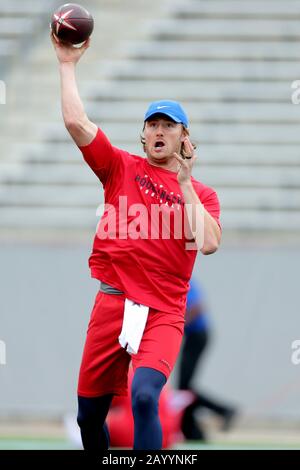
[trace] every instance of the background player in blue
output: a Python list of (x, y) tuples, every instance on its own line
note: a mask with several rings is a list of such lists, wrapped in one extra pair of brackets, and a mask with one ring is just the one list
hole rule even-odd
[(236, 413), (235, 409), (212, 399), (212, 398), (196, 389), (193, 382), (195, 372), (201, 358), (209, 342), (211, 327), (207, 308), (205, 304), (205, 299), (203, 290), (198, 281), (193, 277), (190, 282), (190, 288), (187, 296), (186, 319), (184, 338), (181, 357), (179, 365), (179, 389), (190, 390), (194, 393), (195, 399), (185, 410), (182, 421), (182, 431), (186, 439), (195, 440), (205, 440), (206, 436), (202, 426), (199, 421), (195, 417), (195, 412), (202, 408), (207, 408), (222, 418), (222, 430), (228, 430)]

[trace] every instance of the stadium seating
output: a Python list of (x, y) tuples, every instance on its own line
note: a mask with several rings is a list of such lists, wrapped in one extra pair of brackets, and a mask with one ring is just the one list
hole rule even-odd
[[(136, 153), (142, 153), (139, 141), (143, 114), (149, 101), (162, 98), (180, 100), (191, 118), (191, 137), (198, 145), (198, 159), (194, 176), (216, 189), (220, 197), (224, 229), (240, 232), (259, 231), (269, 232), (300, 231), (300, 107), (292, 103), (292, 83), (299, 78), (300, 0), (250, 2), (211, 0), (179, 0), (152, 3), (152, 10), (148, 2), (94, 1), (89, 2), (90, 9), (104, 28), (96, 26), (92, 46), (78, 68), (78, 80), (80, 91), (90, 118), (104, 129), (114, 144)], [(71, 142), (61, 119), (57, 65), (46, 30), (40, 27), (34, 43), (31, 33), (34, 23), (47, 20), (47, 12), (43, 2), (7, 0), (0, 5), (0, 57), (15, 59), (20, 55), (20, 41), (25, 42), (30, 50), (27, 61), (10, 67), (7, 82), (10, 86), (12, 103), (5, 116), (2, 157), (0, 161), (0, 227), (92, 229), (96, 223), (96, 208), (104, 198), (95, 177), (82, 161), (80, 153)], [(105, 44), (111, 48), (105, 51)]]

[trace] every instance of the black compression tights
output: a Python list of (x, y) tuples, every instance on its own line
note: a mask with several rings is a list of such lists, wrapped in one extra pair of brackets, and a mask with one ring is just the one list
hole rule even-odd
[(162, 389), (166, 382), (166, 377), (160, 372), (151, 368), (142, 367), (136, 369), (132, 385), (132, 408), (134, 419), (134, 450), (157, 450), (162, 448), (162, 433), (161, 424), (159, 418), (158, 407), (159, 397)]
[[(158, 403), (160, 394), (163, 387), (166, 382), (166, 377), (160, 372), (151, 368), (142, 367), (136, 369), (132, 385), (132, 408), (134, 419), (134, 449), (150, 450), (153, 449), (160, 449), (162, 445), (162, 432), (158, 412)], [(105, 420), (109, 410), (113, 395), (106, 395), (100, 397), (92, 398), (78, 397), (78, 415), (77, 419), (81, 432), (83, 446), (85, 450), (100, 451), (108, 449), (109, 445), (109, 435)]]
[(109, 446), (109, 433), (105, 421), (113, 396), (114, 395), (104, 395), (104, 396), (93, 398), (78, 397), (78, 412), (77, 421), (80, 428), (83, 447), (85, 450), (96, 451), (100, 451), (107, 450)]

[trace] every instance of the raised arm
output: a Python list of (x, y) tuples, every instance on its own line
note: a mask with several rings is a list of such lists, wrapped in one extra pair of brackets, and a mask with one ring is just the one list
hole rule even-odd
[(65, 126), (75, 142), (79, 146), (85, 146), (91, 143), (95, 137), (98, 129), (96, 125), (87, 118), (78, 90), (75, 74), (76, 64), (89, 46), (90, 44), (90, 39), (85, 42), (80, 48), (76, 48), (70, 45), (66, 45), (59, 42), (51, 32), (51, 39), (59, 62), (59, 66), (61, 83), (61, 94), (62, 112)]

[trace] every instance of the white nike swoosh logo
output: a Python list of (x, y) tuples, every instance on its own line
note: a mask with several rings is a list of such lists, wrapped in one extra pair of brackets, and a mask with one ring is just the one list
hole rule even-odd
[(157, 109), (167, 108), (170, 106), (157, 106)]

